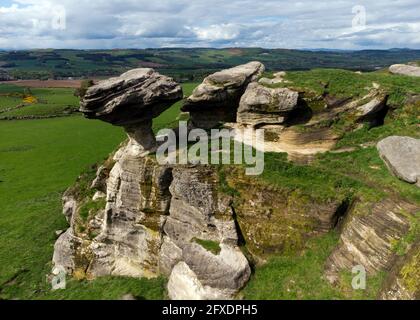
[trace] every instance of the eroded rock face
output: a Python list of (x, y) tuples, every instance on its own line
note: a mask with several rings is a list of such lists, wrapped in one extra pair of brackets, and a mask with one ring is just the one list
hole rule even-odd
[(250, 63), (215, 73), (204, 79), (203, 83), (196, 88), (191, 96), (188, 98), (183, 107), (183, 111), (190, 112), (192, 124), (197, 127), (206, 129), (211, 128), (222, 122), (236, 122), (236, 113), (239, 106), (239, 102), (249, 83), (255, 81), (261, 76), (265, 69), (264, 65), (259, 62), (250, 62)]
[(412, 247), (407, 254), (399, 258), (399, 260), (392, 269), (379, 296), (380, 299), (387, 300), (420, 300), (420, 276), (419, 272), (420, 268), (420, 243), (416, 242)]
[(420, 77), (420, 67), (416, 66), (401, 64), (395, 64), (397, 65), (392, 65), (389, 69), (389, 70), (392, 74), (403, 75), (411, 76)]
[(98, 119), (119, 126), (123, 126), (126, 130), (132, 143), (137, 145), (140, 151), (145, 150), (155, 151), (156, 143), (152, 130), (152, 119), (156, 117), (171, 106), (176, 102), (182, 99), (183, 96), (182, 87), (171, 78), (162, 75), (152, 69), (146, 68), (141, 68), (128, 71), (119, 77), (109, 79), (101, 82), (89, 88), (86, 94), (81, 101), (80, 110), (87, 118), (94, 119)]
[[(173, 171), (173, 180), (170, 190), (173, 197), (171, 203), (170, 214), (166, 219), (163, 227), (164, 235), (164, 243), (161, 250), (160, 257), (161, 270), (170, 275), (168, 290), (169, 296), (173, 299), (231, 299), (247, 282), (250, 276), (250, 268), (247, 260), (238, 247), (238, 236), (229, 200), (217, 193), (217, 178), (214, 168), (199, 166), (194, 167), (176, 167)], [(204, 247), (200, 241), (210, 241), (214, 246), (219, 247), (219, 252), (214, 252)]]
[(395, 201), (391, 199), (387, 199), (369, 206), (365, 204), (356, 205), (354, 210), (350, 213), (348, 219), (345, 223), (340, 238), (340, 243), (328, 259), (326, 266), (326, 271), (327, 279), (332, 282), (336, 282), (340, 271), (344, 270), (351, 273), (352, 268), (359, 265), (363, 266), (369, 274), (374, 274), (379, 271), (389, 271), (396, 259), (396, 254), (392, 248), (393, 244), (400, 240), (408, 231), (410, 227), (409, 216), (419, 209), (403, 200)]
[(314, 199), (299, 191), (289, 192), (270, 186), (262, 184), (238, 173), (234, 170), (226, 176), (227, 183), (241, 195), (234, 200), (234, 209), (241, 232), (241, 236), (246, 244), (247, 249), (256, 261), (263, 261), (271, 254), (286, 252), (300, 249), (310, 237), (326, 233), (332, 230), (337, 226), (346, 210), (346, 202), (340, 198), (322, 201), (318, 199)]
[(380, 155), (392, 173), (402, 180), (412, 184), (417, 184), (420, 188), (420, 139), (416, 139), (408, 137), (391, 136), (380, 141), (377, 146)]
[(269, 88), (257, 83), (251, 83), (248, 87), (241, 99), (236, 121), (241, 124), (248, 124), (254, 126), (264, 124), (280, 124), (284, 122), (291, 111), (295, 110), (298, 106), (299, 93), (286, 88)]
[(133, 156), (129, 150), (130, 144), (117, 153), (114, 158), (116, 162), (109, 174), (107, 181), (107, 201), (101, 226), (101, 232), (93, 241), (90, 247), (93, 259), (89, 266), (88, 273), (94, 276), (113, 275), (120, 275), (140, 277), (152, 277), (158, 275), (158, 262), (157, 258), (161, 243), (160, 226), (162, 216), (168, 213), (171, 196), (169, 192), (169, 187), (171, 180), (171, 168), (159, 165), (151, 158)]

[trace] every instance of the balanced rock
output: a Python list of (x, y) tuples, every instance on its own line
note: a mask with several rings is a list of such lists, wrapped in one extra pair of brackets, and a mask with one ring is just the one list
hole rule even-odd
[(391, 136), (379, 142), (377, 146), (380, 155), (392, 173), (403, 181), (420, 186), (420, 139), (416, 139), (408, 137)]
[(420, 77), (420, 67), (416, 66), (401, 64), (395, 64), (397, 65), (393, 65), (389, 68), (389, 72), (393, 74)]
[(238, 123), (254, 125), (265, 124), (282, 124), (286, 119), (287, 115), (298, 107), (299, 93), (286, 88), (269, 88), (257, 83), (251, 83), (242, 97), (240, 102), (240, 106), (238, 110), (237, 119)]
[(144, 150), (150, 150), (154, 148), (156, 142), (151, 129), (152, 125), (152, 119), (158, 116), (176, 102), (183, 98), (183, 94), (181, 86), (172, 79), (166, 76), (162, 75), (150, 68), (132, 69), (118, 77), (112, 78), (101, 82), (89, 88), (81, 103), (80, 111), (88, 118), (93, 119), (98, 119), (118, 126), (122, 126), (126, 129), (131, 141), (139, 144)]
[(264, 65), (259, 62), (251, 62), (249, 63), (215, 73), (204, 79), (203, 83), (196, 88), (191, 96), (187, 100), (183, 107), (183, 111), (190, 112), (192, 124), (197, 127), (204, 128), (211, 128), (222, 122), (235, 122), (240, 99), (250, 82), (256, 81), (261, 76), (265, 69)]

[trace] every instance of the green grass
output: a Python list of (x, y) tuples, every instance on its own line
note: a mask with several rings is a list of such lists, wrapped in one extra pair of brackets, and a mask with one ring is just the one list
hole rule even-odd
[(271, 258), (266, 265), (257, 268), (246, 288), (242, 292), (243, 298), (251, 300), (324, 300), (349, 299), (375, 299), (383, 279), (382, 275), (367, 278), (367, 286), (366, 290), (352, 290), (351, 286), (352, 276), (347, 274), (342, 275), (339, 285), (334, 287), (324, 278), (324, 269), (326, 260), (338, 242), (338, 235), (333, 232), (328, 234), (311, 240), (306, 244), (304, 252), (300, 254), (296, 254), (277, 256)]
[(420, 94), (420, 79), (415, 77), (399, 76), (381, 72), (373, 72), (358, 74), (354, 72), (350, 71), (334, 69), (315, 69), (310, 71), (306, 71), (288, 72), (286, 78), (291, 83), (285, 83), (274, 86), (286, 86), (309, 92), (314, 95), (321, 95), (325, 89), (325, 85), (329, 84), (328, 91), (331, 95), (338, 97), (361, 97), (368, 93), (371, 87), (374, 81), (382, 86), (380, 87), (390, 94), (389, 103), (393, 105), (401, 105), (404, 101), (405, 94)]
[[(179, 101), (173, 106), (169, 109), (164, 112), (158, 117), (154, 121), (153, 129), (155, 133), (162, 129), (171, 128), (175, 128), (178, 124), (179, 120), (186, 120), (184, 119), (180, 119), (179, 115), (180, 115), (182, 105), (183, 101)], [(192, 92), (198, 85), (198, 83), (186, 83), (182, 85), (183, 89), (184, 96), (189, 97), (192, 93)]]
[[(87, 120), (80, 116), (41, 120), (19, 121), (0, 121), (0, 267), (0, 299), (42, 299), (46, 298), (73, 299), (114, 299), (131, 292), (135, 296), (151, 299), (164, 298), (164, 279), (151, 280), (103, 278), (90, 282), (70, 281), (69, 290), (51, 293), (50, 286), (46, 281), (46, 276), (50, 271), (56, 230), (65, 230), (68, 226), (62, 213), (61, 195), (76, 179), (82, 172), (89, 172), (92, 165), (105, 160), (126, 137), (123, 129), (98, 121)], [(165, 127), (168, 122), (172, 123), (179, 113), (179, 103), (154, 121), (155, 127)]]
[(220, 243), (216, 242), (217, 241), (206, 240), (195, 238), (191, 240), (194, 242), (200, 245), (205, 249), (214, 254), (217, 255), (221, 252)]

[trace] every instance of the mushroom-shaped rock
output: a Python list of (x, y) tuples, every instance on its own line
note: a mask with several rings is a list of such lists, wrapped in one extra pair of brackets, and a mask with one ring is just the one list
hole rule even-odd
[(182, 99), (183, 96), (182, 87), (171, 78), (160, 74), (152, 69), (148, 68), (132, 69), (118, 77), (108, 79), (97, 84), (89, 88), (81, 103), (80, 111), (88, 118), (93, 119), (98, 119), (118, 126), (122, 126), (126, 129), (131, 141), (136, 143), (144, 150), (152, 150), (155, 146), (156, 142), (152, 130), (152, 120), (176, 102)]
[(250, 83), (244, 95), (243, 95), (241, 99), (237, 117), (237, 122), (243, 124), (255, 125), (266, 124), (280, 124), (284, 122), (291, 111), (295, 110), (298, 106), (299, 93), (287, 88), (269, 88), (257, 83)]
[(416, 66), (401, 64), (395, 64), (397, 65), (393, 65), (389, 68), (389, 72), (393, 74), (420, 77), (420, 67)]
[(255, 81), (261, 76), (265, 69), (264, 65), (259, 62), (250, 62), (250, 63), (242, 65), (229, 69), (224, 70), (213, 74), (204, 79), (203, 83), (198, 86), (187, 100), (183, 107), (183, 111), (190, 112), (192, 124), (197, 127), (206, 128), (211, 128), (222, 122), (235, 122), (239, 102), (249, 83)]
[(377, 148), (381, 157), (394, 175), (403, 180), (409, 183), (416, 184), (420, 187), (420, 139), (416, 139), (409, 137), (392, 136), (387, 138), (386, 138), (378, 143)]

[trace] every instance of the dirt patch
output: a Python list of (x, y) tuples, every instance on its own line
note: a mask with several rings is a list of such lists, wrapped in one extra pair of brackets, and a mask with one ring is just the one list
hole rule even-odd
[(233, 55), (234, 56), (240, 56), (244, 54), (242, 53), (244, 53), (242, 49), (234, 48), (228, 50), (229, 54)]

